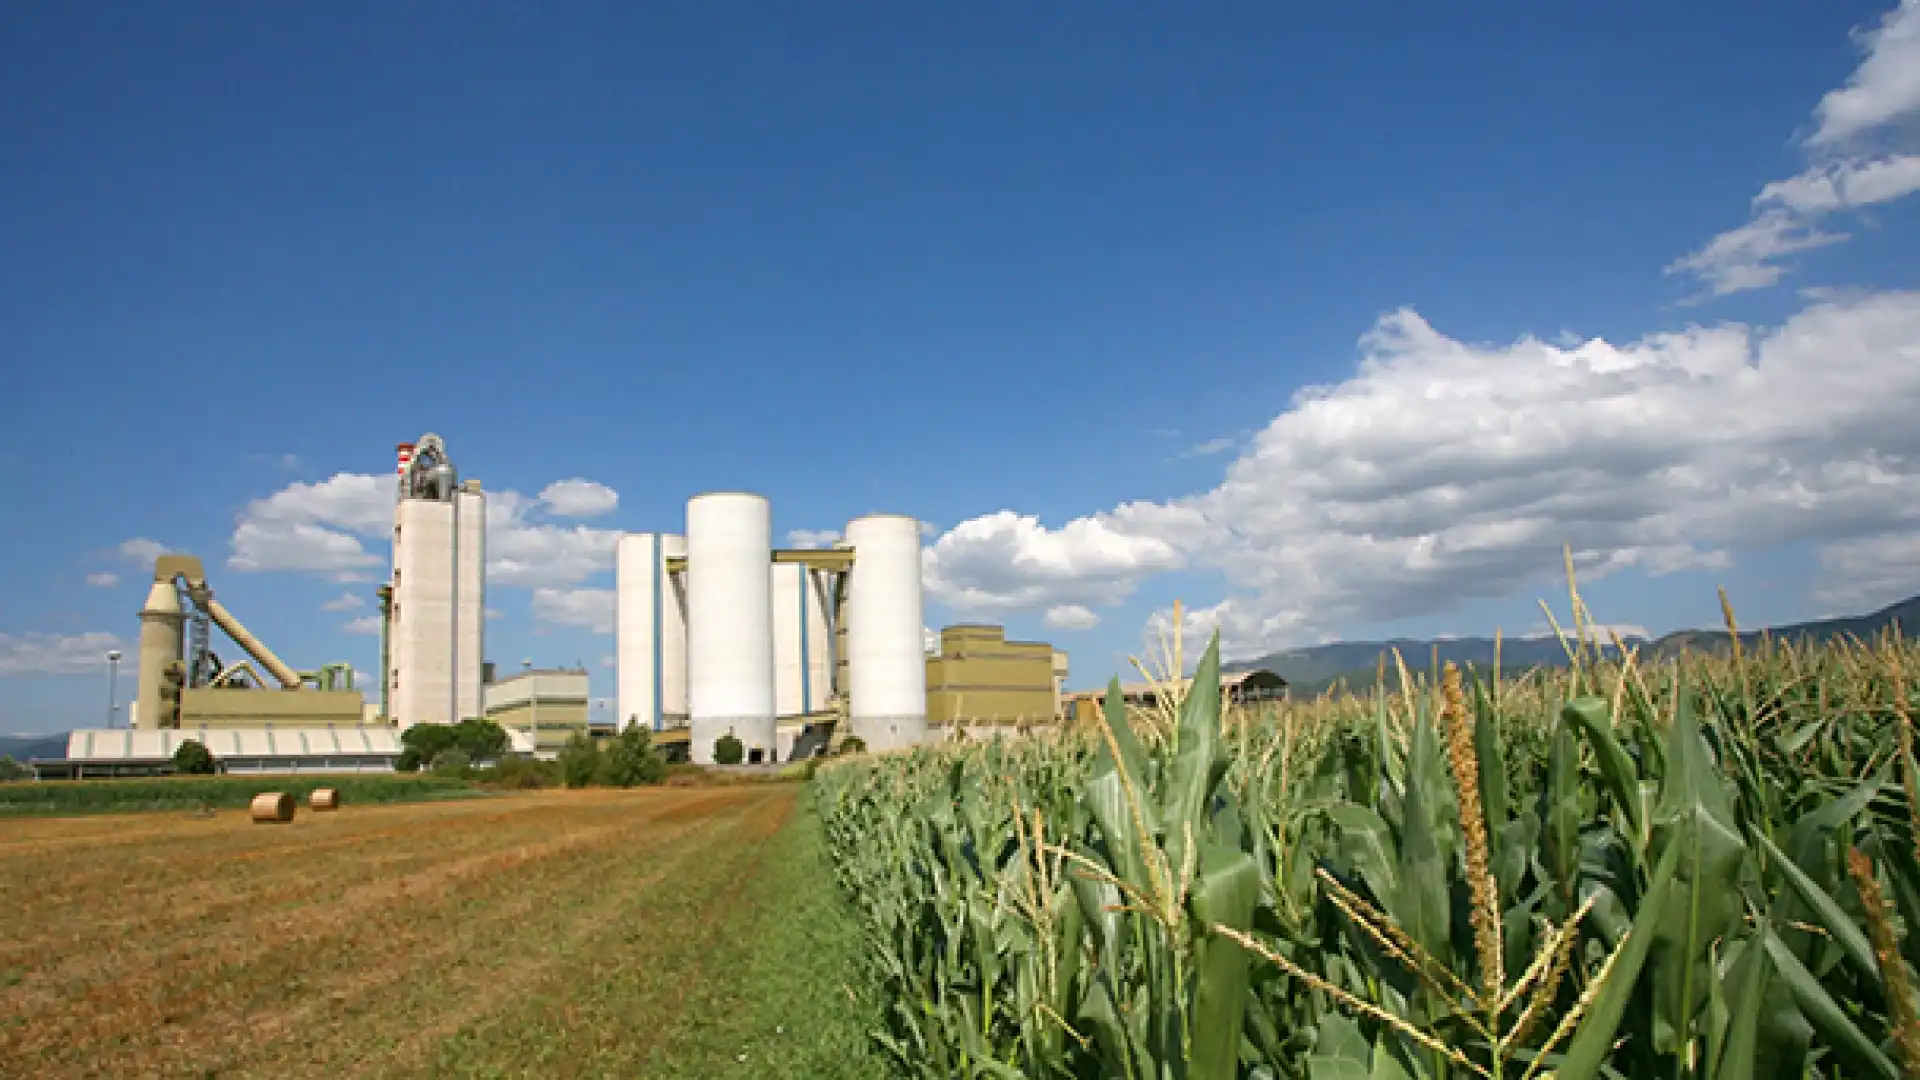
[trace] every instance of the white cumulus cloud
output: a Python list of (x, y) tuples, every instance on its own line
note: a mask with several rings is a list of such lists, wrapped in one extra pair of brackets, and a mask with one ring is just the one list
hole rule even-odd
[(619, 496), (615, 490), (600, 483), (580, 478), (573, 478), (552, 483), (542, 490), (539, 497), (551, 514), (562, 517), (581, 518), (603, 515), (617, 508)]
[(1127, 527), (1127, 507), (1118, 512), (1073, 520), (1054, 530), (1041, 525), (1036, 517), (1005, 510), (960, 523), (936, 539), (923, 553), (923, 582), (930, 593), (957, 609), (982, 611), (1022, 609), (1070, 605), (1109, 605), (1123, 601), (1143, 575), (1181, 568), (1185, 559), (1168, 539)]
[(345, 592), (321, 605), (321, 610), (332, 612), (350, 611), (365, 606), (366, 602), (359, 594), (351, 592)]
[(963, 606), (1040, 609), (1076, 603), (1092, 609), (1119, 602), (1144, 576), (1185, 566), (1218, 572), (1233, 584), (1229, 596), (1187, 612), (1188, 629), (1202, 636), (1215, 625), (1239, 654), (1312, 641), (1345, 625), (1440, 613), (1469, 598), (1498, 598), (1557, 577), (1565, 543), (1588, 580), (1629, 567), (1653, 573), (1728, 565), (1735, 552), (1798, 541), (1829, 545), (1920, 529), (1920, 384), (1920, 291), (1859, 296), (1813, 304), (1772, 330), (1729, 324), (1653, 334), (1621, 346), (1597, 339), (1567, 348), (1526, 337), (1508, 346), (1472, 345), (1446, 336), (1409, 310), (1389, 314), (1363, 338), (1359, 369), (1343, 383), (1305, 389), (1239, 455), (1216, 488), (1162, 503), (1134, 502), (1050, 529), (1008, 510), (963, 522), (936, 541), (923, 558), (929, 592)]
[(1715, 296), (1772, 286), (1788, 271), (1783, 262), (1788, 256), (1842, 242), (1847, 234), (1822, 229), (1820, 222), (1832, 214), (1900, 199), (1920, 189), (1920, 153), (1913, 152), (1912, 121), (1920, 112), (1920, 0), (1904, 0), (1870, 31), (1856, 34), (1866, 55), (1846, 85), (1825, 95), (1814, 110), (1819, 124), (1803, 142), (1811, 160), (1806, 170), (1793, 177), (1766, 185), (1753, 201), (1753, 215), (1747, 223), (1719, 235), (1699, 249), (1672, 262), (1666, 271), (1692, 275)]
[(90, 573), (85, 576), (85, 584), (90, 587), (101, 588), (109, 588), (117, 586), (120, 580), (118, 575), (111, 572), (102, 571)]
[(338, 579), (355, 579), (388, 562), (386, 558), (367, 549), (362, 539), (385, 540), (392, 528), (394, 492), (392, 477), (341, 472), (321, 482), (293, 483), (270, 496), (250, 502), (240, 516), (233, 536), (227, 566), (240, 571), (302, 571), (322, 574)]
[(613, 633), (615, 613), (615, 593), (612, 589), (595, 588), (557, 589), (544, 587), (534, 589), (531, 608), (536, 619), (547, 624), (585, 628), (597, 634)]
[(364, 635), (376, 635), (380, 633), (382, 620), (380, 616), (372, 614), (358, 617), (342, 625), (342, 629), (345, 633)]
[(817, 549), (828, 548), (841, 540), (841, 533), (837, 530), (820, 530), (796, 529), (787, 533), (787, 542), (794, 549)]
[(151, 568), (153, 564), (161, 555), (169, 553), (172, 549), (158, 541), (143, 537), (136, 537), (122, 542), (116, 549), (118, 555), (130, 563)]
[(1071, 631), (1081, 631), (1091, 629), (1100, 623), (1101, 618), (1097, 613), (1082, 605), (1070, 604), (1048, 608), (1043, 616), (1043, 623), (1050, 628)]
[(488, 584), (536, 588), (573, 585), (612, 568), (620, 531), (543, 522), (532, 519), (540, 503), (530, 503), (512, 491), (488, 495)]
[(117, 649), (124, 651), (125, 647), (116, 634), (96, 631), (77, 634), (26, 633), (22, 634), (0, 633), (0, 674), (72, 674), (107, 670), (106, 652)]
[(1904, 0), (1893, 10), (1886, 13), (1876, 28), (1855, 34), (1867, 55), (1845, 85), (1826, 94), (1815, 110), (1820, 124), (1808, 141), (1817, 146), (1841, 144), (1870, 133), (1920, 109), (1920, 0)]
[[(390, 563), (394, 499), (394, 478), (385, 474), (339, 473), (321, 482), (291, 484), (265, 498), (253, 500), (241, 514), (232, 537), (228, 565), (236, 570), (306, 572), (341, 581), (370, 580)], [(487, 493), (488, 585), (530, 587), (572, 585), (611, 568), (618, 531), (540, 520), (554, 509), (545, 497), (530, 499), (511, 489)], [(576, 488), (560, 500), (577, 511), (582, 504)], [(572, 480), (546, 488), (549, 494)]]

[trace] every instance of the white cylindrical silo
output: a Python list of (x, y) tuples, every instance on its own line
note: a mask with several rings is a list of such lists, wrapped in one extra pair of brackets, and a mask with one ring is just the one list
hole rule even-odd
[(918, 520), (900, 515), (871, 515), (849, 522), (844, 536), (855, 552), (846, 601), (850, 733), (860, 738), (869, 750), (880, 751), (921, 743), (926, 737), (926, 692), (920, 530)]
[(830, 707), (834, 674), (833, 653), (834, 645), (828, 614), (831, 604), (831, 573), (808, 569), (803, 580), (805, 593), (804, 634), (802, 639), (805, 711), (810, 713), (824, 710)]
[(829, 704), (832, 686), (832, 646), (826, 614), (829, 599), (822, 573), (800, 564), (776, 564), (770, 568), (775, 642), (776, 690), (777, 715), (784, 718), (826, 709)]
[(623, 534), (616, 546), (616, 666), (617, 726), (623, 728), (635, 724), (654, 731), (683, 726), (686, 722), (686, 652), (684, 587), (665, 567), (666, 558), (685, 557), (685, 538), (674, 534)]
[(616, 726), (622, 729), (636, 725), (653, 731), (661, 728), (659, 649), (659, 615), (664, 584), (658, 533), (623, 534), (616, 543)]
[(770, 505), (763, 496), (741, 493), (710, 493), (694, 497), (687, 506), (687, 655), (691, 761), (711, 764), (715, 741), (730, 730), (745, 746), (745, 760), (771, 760), (775, 751), (775, 674), (770, 565), (771, 559)]
[(805, 601), (804, 588), (805, 566), (794, 564), (774, 564), (769, 567), (774, 639), (776, 714), (781, 717), (793, 717), (805, 711), (804, 699), (807, 670), (804, 660), (805, 638)]
[(612, 681), (614, 685), (614, 723), (621, 728), (634, 724), (659, 731), (659, 687), (653, 676), (653, 658), (657, 652), (652, 615), (660, 595), (659, 538), (652, 532), (625, 532), (612, 548)]

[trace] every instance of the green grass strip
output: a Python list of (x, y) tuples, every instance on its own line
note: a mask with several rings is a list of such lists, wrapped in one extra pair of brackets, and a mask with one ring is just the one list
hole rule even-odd
[(651, 1078), (736, 1077), (883, 1078), (892, 1075), (889, 1065), (873, 1045), (870, 1033), (880, 1027), (877, 1000), (864, 981), (859, 928), (830, 871), (819, 819), (806, 801), (769, 846), (768, 855), (741, 897), (744, 917), (724, 933), (728, 955), (707, 969), (713, 976), (688, 987), (683, 1023), (672, 1031), (645, 1072)]
[(314, 788), (335, 788), (347, 806), (423, 801), (474, 796), (480, 794), (464, 779), (418, 775), (371, 774), (320, 775), (296, 776), (215, 776), (0, 784), (0, 817), (46, 816), (192, 810), (202, 807), (228, 809), (245, 807), (258, 793), (284, 791), (303, 801)]

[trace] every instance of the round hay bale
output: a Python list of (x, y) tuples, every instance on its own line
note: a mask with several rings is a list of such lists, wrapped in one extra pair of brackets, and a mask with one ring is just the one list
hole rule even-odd
[(252, 819), (255, 823), (290, 823), (295, 817), (296, 801), (291, 794), (282, 792), (271, 792), (256, 795), (252, 800), (250, 808)]
[(310, 810), (318, 811), (329, 811), (338, 809), (340, 805), (340, 796), (337, 789), (327, 788), (321, 788), (311, 791), (309, 799)]

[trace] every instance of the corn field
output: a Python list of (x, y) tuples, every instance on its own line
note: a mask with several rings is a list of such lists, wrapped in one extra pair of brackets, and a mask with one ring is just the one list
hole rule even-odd
[[(1346, 1080), (1843, 1077), (1882, 1080), (1920, 1076), (1914, 968), (1920, 965), (1920, 817), (1911, 716), (1920, 651), (1897, 639), (1816, 646), (1777, 643), (1655, 662), (1591, 645), (1576, 592), (1569, 668), (1511, 678), (1494, 671), (1386, 669), (1376, 693), (1248, 712), (1221, 702), (1216, 637), (1190, 680), (1165, 679), (1156, 709), (1127, 709), (1113, 685), (1096, 729), (1021, 741), (950, 745), (826, 765), (813, 781), (842, 887), (857, 910), (888, 1016), (878, 1038), (904, 1074), (929, 1077), (1295, 1078)], [(1165, 669), (1182, 671), (1176, 636)]]

